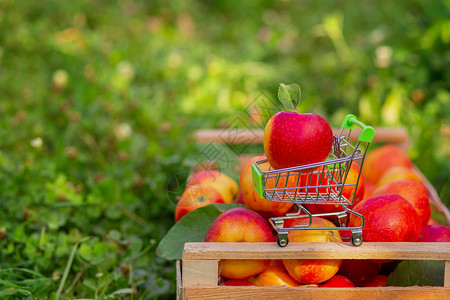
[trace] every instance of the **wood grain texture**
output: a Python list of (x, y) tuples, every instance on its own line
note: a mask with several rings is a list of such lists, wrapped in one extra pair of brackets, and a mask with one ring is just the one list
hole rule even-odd
[(181, 267), (181, 262), (182, 261), (178, 260), (176, 262), (176, 285), (177, 283), (176, 298), (177, 300), (181, 300), (185, 298), (184, 297), (182, 287)]
[(450, 242), (440, 243), (420, 243), (416, 242), (412, 243), (404, 242), (389, 243), (375, 242), (365, 242), (359, 247), (354, 246), (349, 243), (297, 243), (291, 242), (285, 247), (280, 247), (275, 243), (186, 243), (183, 255), (183, 260), (190, 259), (204, 260), (233, 259), (343, 259), (385, 259), (408, 260), (450, 260)]
[[(204, 129), (195, 131), (195, 138), (198, 143), (241, 144), (262, 144), (263, 141), (264, 129)], [(376, 143), (386, 143), (395, 144), (405, 150), (407, 150), (409, 146), (409, 135), (406, 129), (402, 127), (394, 128), (375, 127), (375, 136), (373, 142)], [(360, 129), (353, 130), (349, 139), (351, 141), (356, 141), (361, 131)], [(333, 134), (336, 135), (340, 133), (340, 128), (333, 128)]]
[(444, 278), (444, 287), (446, 287), (450, 288), (450, 260), (446, 260), (448, 261), (445, 261), (445, 265)]
[(219, 260), (187, 260), (183, 259), (182, 264), (182, 275), (183, 287), (190, 286), (200, 286), (198, 285), (207, 286), (217, 286), (219, 278), (219, 269), (218, 271)]
[(293, 299), (329, 299), (333, 300), (340, 299), (362, 299), (366, 300), (377, 299), (395, 299), (422, 300), (449, 299), (450, 295), (450, 288), (438, 287), (390, 287), (368, 288), (328, 288), (306, 287), (233, 287), (217, 286), (219, 287), (185, 288), (185, 299), (259, 299), (280, 299), (284, 300)]

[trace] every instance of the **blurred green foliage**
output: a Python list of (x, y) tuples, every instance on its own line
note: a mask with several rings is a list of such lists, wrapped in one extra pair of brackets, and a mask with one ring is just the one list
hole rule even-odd
[(69, 298), (126, 299), (173, 298), (175, 293), (175, 265), (155, 256), (155, 246), (173, 224), (174, 198), (170, 191), (182, 185), (192, 165), (201, 159), (202, 148), (194, 143), (192, 132), (198, 128), (261, 126), (252, 116), (252, 109), (261, 105), (261, 100), (275, 101), (279, 82), (299, 84), (303, 90), (299, 111), (314, 111), (328, 118), (337, 127), (345, 114), (354, 113), (365, 123), (375, 126), (406, 126), (411, 136), (410, 157), (434, 185), (444, 201), (449, 204), (450, 144), (440, 133), (448, 129), (450, 112), (450, 1), (287, 1), (253, 0), (236, 3), (232, 1), (22, 1), (0, 0), (0, 279), (1, 297), (58, 298), (58, 293)]

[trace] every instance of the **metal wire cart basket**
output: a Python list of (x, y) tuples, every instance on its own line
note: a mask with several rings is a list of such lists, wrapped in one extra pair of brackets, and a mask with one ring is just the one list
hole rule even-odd
[[(293, 230), (351, 230), (351, 243), (356, 246), (362, 245), (362, 229), (364, 225), (364, 217), (347, 206), (353, 205), (356, 193), (348, 200), (342, 193), (345, 186), (352, 186), (357, 189), (365, 156), (369, 146), (376, 134), (373, 128), (362, 123), (353, 115), (347, 115), (342, 123), (338, 136), (334, 135), (332, 149), (327, 159), (321, 162), (281, 169), (273, 169), (266, 159), (256, 161), (252, 166), (253, 185), (258, 195), (270, 201), (294, 203), (298, 206), (298, 212), (288, 213), (284, 216), (270, 218), (269, 221), (273, 228), (274, 232), (278, 237), (277, 242), (282, 248), (288, 244), (288, 231)], [(327, 213), (313, 214), (302, 204), (313, 205), (337, 205), (342, 207), (342, 211)], [(336, 227), (311, 227), (312, 217), (331, 217), (336, 217)], [(351, 165), (355, 160), (359, 163), (360, 167), (356, 182), (348, 183), (346, 181)], [(286, 219), (309, 218), (309, 224), (284, 228)], [(359, 126), (362, 130), (354, 146), (349, 141), (351, 132), (355, 125)], [(348, 227), (347, 223), (351, 214), (361, 219), (361, 227)]]

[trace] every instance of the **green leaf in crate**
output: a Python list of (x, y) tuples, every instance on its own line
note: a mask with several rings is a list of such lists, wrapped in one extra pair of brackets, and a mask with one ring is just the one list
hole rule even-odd
[(389, 276), (385, 286), (443, 286), (444, 278), (444, 261), (432, 261), (412, 260), (401, 262)]
[(211, 204), (204, 207), (201, 207), (194, 210), (187, 214), (176, 223), (168, 232), (160, 242), (156, 250), (157, 255), (168, 260), (182, 259), (183, 248), (186, 242), (203, 242), (210, 225), (222, 212), (235, 207), (241, 207), (244, 205), (234, 204)]

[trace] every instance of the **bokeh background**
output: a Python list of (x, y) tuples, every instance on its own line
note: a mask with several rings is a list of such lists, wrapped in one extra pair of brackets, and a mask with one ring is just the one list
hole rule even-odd
[[(298, 83), (302, 89), (301, 112), (317, 112), (327, 118), (334, 127), (339, 126), (344, 115), (352, 113), (371, 126), (406, 127), (411, 137), (410, 157), (437, 190), (443, 202), (450, 205), (450, 143), (449, 139), (450, 93), (450, 1), (409, 0), (387, 1), (276, 1), (272, 0), (226, 1), (24, 1), (0, 0), (0, 296), (32, 299), (62, 298), (173, 299), (175, 295), (175, 265), (155, 256), (156, 245), (172, 225), (175, 205), (173, 192), (182, 186), (191, 167), (202, 160), (202, 146), (195, 142), (193, 132), (198, 128), (261, 127), (266, 118), (257, 107), (275, 105), (278, 83)], [(262, 151), (254, 146), (244, 151)], [(237, 178), (231, 167), (229, 175)]]

